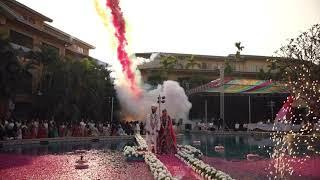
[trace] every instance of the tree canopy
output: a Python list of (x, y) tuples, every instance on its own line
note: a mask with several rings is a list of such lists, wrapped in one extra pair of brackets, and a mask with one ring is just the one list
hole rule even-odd
[(309, 112), (308, 114), (316, 114), (319, 118), (320, 114), (320, 83), (319, 85), (320, 77), (320, 24), (316, 24), (306, 31), (301, 34), (296, 38), (290, 39), (287, 45), (281, 47), (279, 51), (277, 51), (277, 55), (281, 57), (274, 61), (278, 69), (284, 73), (279, 74), (281, 79), (282, 80), (287, 83), (287, 85), (296, 99), (305, 103)]
[[(1, 58), (0, 71), (0, 81), (1, 99), (14, 99), (18, 89), (19, 93), (28, 94), (33, 98), (32, 104), (33, 112), (44, 118), (48, 118), (53, 116), (60, 120), (69, 121), (74, 121), (78, 120), (82, 117), (98, 120), (110, 120), (110, 110), (111, 108), (110, 97), (115, 97), (115, 92), (113, 84), (110, 77), (110, 72), (107, 67), (107, 64), (100, 64), (94, 59), (90, 58), (78, 59), (66, 58), (60, 57), (56, 51), (47, 47), (43, 47), (40, 51), (33, 51), (21, 54), (16, 50), (12, 48), (8, 40), (2, 38), (0, 41), (0, 54)], [(37, 89), (33, 93), (25, 91), (17, 84), (23, 84), (23, 77), (33, 74), (35, 81), (34, 87)], [(3, 107), (8, 101), (0, 101)], [(25, 62), (20, 62), (19, 59), (29, 59)], [(29, 72), (32, 68), (33, 73)], [(32, 81), (28, 82), (31, 86)]]

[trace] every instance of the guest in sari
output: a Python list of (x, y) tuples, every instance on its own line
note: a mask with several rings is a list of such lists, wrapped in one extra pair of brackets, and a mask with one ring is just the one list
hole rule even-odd
[(28, 124), (25, 122), (24, 121), (21, 127), (22, 129), (22, 138), (25, 139), (30, 139), (31, 137), (31, 132), (29, 128), (30, 126), (30, 122), (28, 127)]
[(61, 123), (59, 127), (59, 135), (60, 137), (64, 137), (66, 133), (65, 134), (66, 128), (66, 127), (64, 123)]
[(40, 122), (39, 127), (38, 134), (38, 138), (47, 138), (47, 130), (43, 122)]
[(162, 115), (160, 119), (161, 124), (159, 133), (157, 142), (158, 141), (157, 146), (159, 155), (160, 154), (175, 154), (177, 151), (176, 142), (176, 138), (172, 123), (172, 121), (170, 117), (167, 113), (166, 109), (165, 108), (162, 112)]
[(32, 139), (37, 138), (38, 130), (37, 123), (33, 120), (32, 119), (31, 126), (31, 133), (30, 138)]

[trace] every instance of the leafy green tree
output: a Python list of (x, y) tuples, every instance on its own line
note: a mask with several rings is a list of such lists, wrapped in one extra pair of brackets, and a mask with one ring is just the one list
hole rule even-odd
[(172, 55), (162, 55), (160, 56), (160, 60), (162, 76), (167, 78), (169, 71), (173, 70), (177, 64), (178, 62), (178, 58)]
[(157, 86), (155, 85), (160, 84), (164, 81), (168, 79), (168, 76), (169, 72), (176, 68), (176, 67), (178, 64), (178, 58), (172, 55), (161, 55), (159, 56), (160, 60), (160, 64), (161, 66), (159, 71), (154, 71), (152, 75), (148, 77), (148, 82), (150, 85)]
[(43, 46), (39, 51), (30, 51), (26, 56), (27, 58), (31, 60), (28, 64), (29, 65), (33, 67), (33, 68), (37, 70), (37, 75), (35, 76), (38, 88), (38, 90), (40, 93), (42, 89), (42, 85), (46, 79), (48, 74), (49, 73), (47, 69), (49, 64), (53, 62), (59, 61), (60, 59), (58, 52), (52, 48)]
[(38, 68), (40, 77), (39, 78), (41, 94), (37, 99), (39, 100), (34, 103), (35, 109), (42, 112), (46, 117), (54, 116), (58, 119), (72, 121), (76, 121), (83, 117), (99, 120), (109, 119), (110, 102), (106, 101), (108, 97), (115, 96), (115, 91), (110, 76), (110, 72), (107, 67), (107, 65), (100, 65), (94, 59), (86, 58), (81, 60), (68, 58), (62, 59), (53, 49), (45, 48), (42, 51), (30, 53), (29, 57), (34, 59), (35, 63)]
[(225, 60), (225, 64), (224, 71), (225, 75), (231, 75), (234, 70), (232, 67), (232, 64), (230, 63), (235, 63), (241, 59), (241, 50), (242, 52), (244, 48), (245, 47), (241, 45), (241, 42), (237, 42), (236, 41), (235, 46), (237, 49), (235, 56), (235, 57), (234, 61)]
[(167, 71), (170, 70), (174, 69), (178, 61), (177, 57), (176, 57), (172, 55), (162, 55), (160, 58), (160, 62), (162, 66), (163, 69)]
[(306, 103), (309, 110), (309, 114), (316, 114), (316, 116), (320, 117), (320, 74), (320, 24), (313, 25), (308, 31), (304, 32), (294, 39), (290, 39), (287, 45), (281, 47), (279, 51), (277, 51), (277, 56), (281, 57), (274, 61), (281, 74), (281, 80), (286, 82), (292, 93), (297, 99), (302, 101)]
[(18, 59), (16, 55), (17, 53), (12, 47), (9, 42), (7, 38), (2, 35), (1, 34), (0, 41), (0, 57), (1, 61), (0, 66), (0, 114), (1, 118), (6, 117), (7, 113), (8, 100), (14, 97), (19, 78), (18, 74), (19, 72), (19, 64)]
[(201, 64), (200, 66), (200, 63), (199, 63), (195, 60), (193, 55), (189, 58), (187, 58), (187, 62), (185, 67), (187, 68), (185, 69), (194, 69), (194, 67), (196, 67), (200, 68)]
[(285, 70), (285, 68), (277, 65), (277, 63), (273, 60), (267, 60), (271, 63), (268, 66), (268, 70), (266, 71), (263, 70), (265, 69), (260, 69), (260, 70), (257, 75), (257, 78), (263, 80), (269, 80), (271, 79), (276, 81), (280, 81), (284, 78), (283, 77)]
[(7, 39), (0, 39), (0, 55), (1, 59), (0, 68), (0, 80), (1, 96), (4, 97), (9, 97), (11, 93), (15, 92), (15, 86), (19, 77), (17, 75), (19, 71), (19, 64), (16, 51), (12, 48)]
[(191, 76), (190, 77), (181, 79), (179, 83), (186, 89), (189, 89), (195, 87), (201, 83), (202, 82), (202, 78), (200, 77), (194, 76), (194, 71), (192, 69), (194, 69), (196, 67), (200, 68), (201, 66), (201, 64), (195, 60), (194, 55), (187, 57), (183, 60), (186, 61), (185, 68), (187, 69), (191, 69)]
[[(24, 77), (30, 77), (30, 70), (32, 69), (36, 71), (35, 77), (38, 83), (37, 86), (40, 93), (35, 93), (33, 104), (33, 110), (38, 112), (47, 118), (54, 116), (57, 120), (76, 121), (83, 117), (99, 120), (110, 120), (110, 103), (107, 97), (115, 97), (115, 90), (110, 77), (110, 72), (107, 65), (98, 64), (96, 60), (90, 58), (86, 58), (81, 60), (68, 58), (62, 59), (56, 50), (44, 46), (40, 51), (30, 52), (26, 54), (13, 49), (7, 39), (0, 39), (0, 55), (2, 63), (0, 65), (0, 94), (1, 116), (4, 116), (9, 99), (15, 97), (17, 89), (21, 88), (19, 85), (23, 84)], [(118, 109), (117, 100), (115, 100), (115, 111)]]
[(257, 79), (262, 80), (267, 80), (268, 78), (268, 74), (263, 70), (265, 69), (260, 69), (256, 76), (257, 76)]
[(225, 67), (224, 71), (225, 75), (230, 75), (233, 71), (233, 70), (229, 62), (227, 60), (225, 63)]
[[(33, 63), (25, 57), (26, 53), (19, 49), (14, 49), (11, 45), (8, 38), (7, 34), (2, 34), (1, 32), (0, 37), (0, 57), (1, 61), (0, 66), (0, 95), (1, 107), (4, 107), (7, 103), (9, 99), (14, 101), (16, 94), (31, 94), (32, 90), (32, 75), (30, 72), (30, 70), (34, 69)], [(5, 114), (5, 112), (1, 110), (1, 115)], [(5, 108), (0, 108), (3, 109)]]

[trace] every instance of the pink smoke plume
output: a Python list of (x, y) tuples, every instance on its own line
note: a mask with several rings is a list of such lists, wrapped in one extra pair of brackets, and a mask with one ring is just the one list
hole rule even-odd
[(117, 54), (118, 59), (122, 67), (123, 73), (124, 71), (125, 76), (130, 84), (130, 87), (133, 93), (137, 96), (141, 94), (141, 90), (138, 85), (137, 82), (135, 74), (131, 67), (132, 67), (132, 63), (130, 58), (129, 58), (128, 54), (125, 49), (128, 43), (125, 35), (126, 33), (125, 25), (125, 21), (123, 17), (123, 14), (119, 5), (119, 0), (106, 0), (106, 4), (107, 8), (110, 8), (112, 17), (112, 22), (115, 29), (115, 37), (116, 37), (118, 41)]

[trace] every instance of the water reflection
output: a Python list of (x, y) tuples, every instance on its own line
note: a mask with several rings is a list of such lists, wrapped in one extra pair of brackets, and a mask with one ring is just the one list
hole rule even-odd
[[(243, 135), (222, 135), (202, 134), (198, 134), (186, 134), (180, 143), (185, 144), (193, 144), (193, 141), (201, 141), (201, 144), (197, 146), (204, 154), (210, 157), (218, 157), (223, 158), (229, 160), (241, 159), (245, 159), (248, 153), (255, 153), (265, 157), (269, 156), (266, 150), (259, 148), (264, 146), (265, 149), (272, 146), (272, 142), (269, 137), (262, 137)], [(221, 152), (216, 152), (214, 147), (219, 145), (224, 146), (225, 150)]]
[[(269, 136), (244, 135), (219, 135), (200, 133), (187, 133), (182, 139), (179, 143), (192, 145), (198, 148), (206, 155), (210, 157), (217, 157), (222, 158), (228, 160), (241, 160), (246, 159), (246, 154), (257, 154), (263, 158), (269, 158), (269, 152), (273, 152), (273, 143)], [(314, 155), (307, 150), (308, 146), (302, 142), (299, 143), (299, 147), (296, 152), (296, 156)], [(220, 145), (224, 146), (224, 151), (218, 152), (215, 151), (215, 147)], [(318, 145), (313, 145), (318, 152), (320, 149), (320, 143), (317, 141)], [(193, 143), (194, 141), (201, 141), (200, 146)]]
[(108, 140), (110, 141), (90, 142), (66, 142), (50, 143), (46, 145), (34, 144), (22, 145), (11, 145), (6, 147), (0, 148), (0, 153), (10, 153), (14, 154), (33, 155), (37, 155), (58, 154), (62, 154), (70, 152), (74, 152), (76, 150), (89, 150), (93, 149), (98, 150), (106, 150), (106, 149), (114, 151), (120, 151), (127, 145), (133, 145), (136, 143), (132, 140)]

